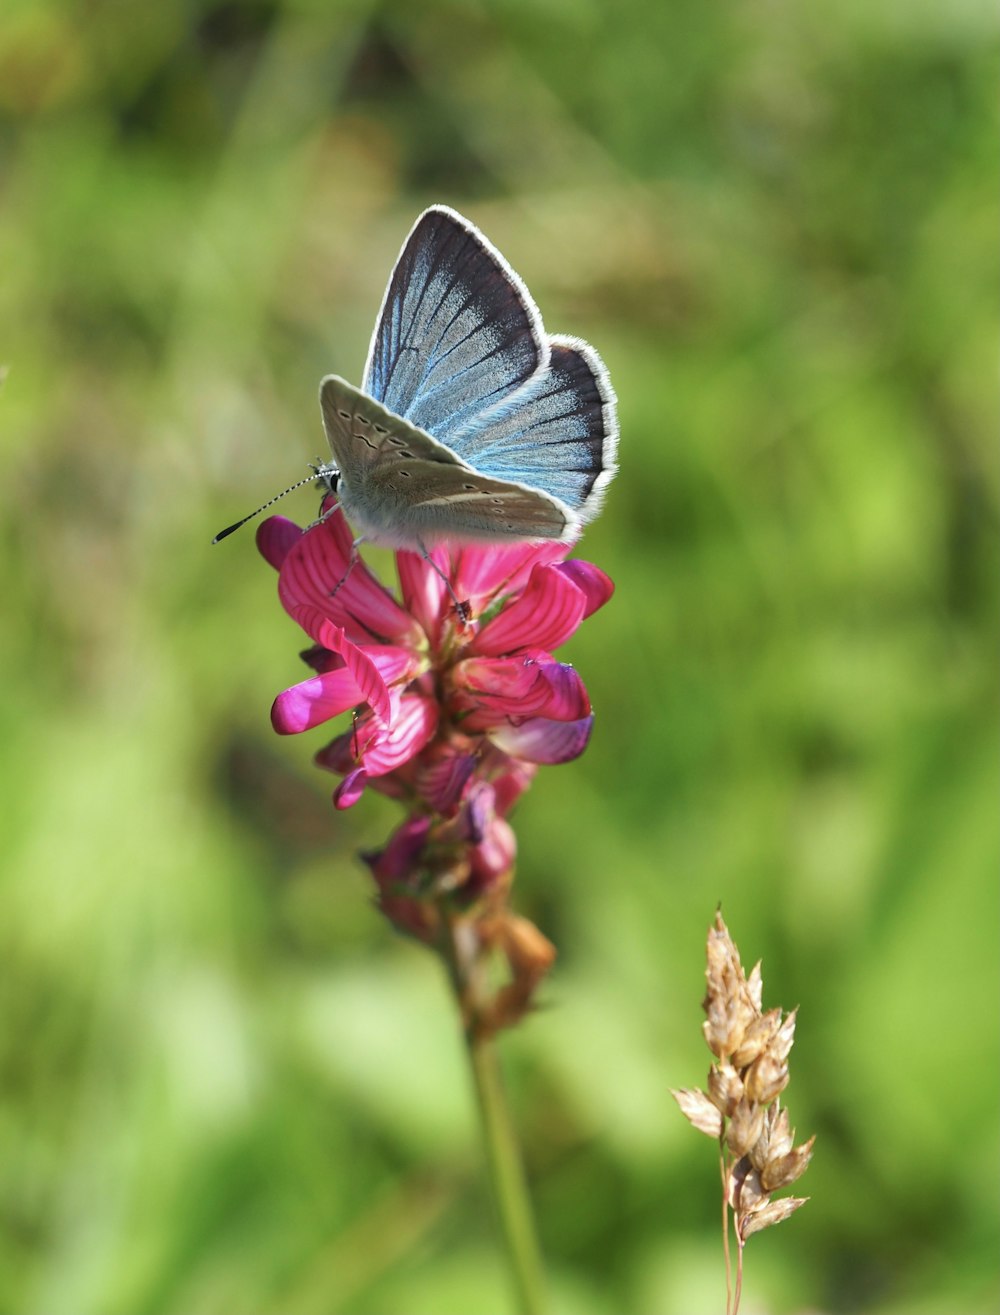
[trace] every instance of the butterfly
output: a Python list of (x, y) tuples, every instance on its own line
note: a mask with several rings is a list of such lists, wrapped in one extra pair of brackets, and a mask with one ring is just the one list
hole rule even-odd
[(472, 222), (446, 206), (436, 205), (421, 213), (406, 239), (391, 274), (375, 326), (360, 389), (335, 374), (322, 379), (319, 405), (333, 460), (315, 467), (317, 480), (335, 494), (361, 540), (423, 552), (438, 543), (574, 540), (598, 511), (616, 468), (618, 433), (616, 399), (605, 367), (595, 349), (581, 339), (545, 333), (539, 311), (521, 278)]

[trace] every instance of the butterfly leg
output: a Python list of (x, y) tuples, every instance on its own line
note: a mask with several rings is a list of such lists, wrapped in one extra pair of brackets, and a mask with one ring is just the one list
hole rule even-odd
[(348, 564), (347, 568), (343, 575), (327, 596), (331, 599), (335, 596), (348, 580), (355, 565), (360, 559), (360, 555), (359, 550), (360, 546), (365, 540), (363, 536), (360, 536), (352, 542)]
[(463, 627), (468, 625), (471, 618), (471, 608), (468, 600), (463, 601), (459, 599), (449, 579), (434, 560), (423, 543), (418, 539), (418, 547), (424, 559), (440, 577), (453, 603)]

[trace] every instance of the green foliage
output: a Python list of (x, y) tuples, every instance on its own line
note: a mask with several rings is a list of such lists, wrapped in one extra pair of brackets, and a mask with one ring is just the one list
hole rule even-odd
[(748, 1246), (747, 1304), (763, 1310), (978, 1311), (996, 1309), (996, 463), (990, 459), (995, 290), (992, 15), (974, 5), (740, 5), (483, 2), (12, 0), (0, 19), (0, 451), (5, 608), (0, 763), (4, 808), (0, 902), (0, 1311), (110, 1315), (485, 1313), (507, 1309), (454, 1021), (436, 964), (379, 922), (356, 850), (379, 843), (395, 814), (376, 798), (336, 815), (306, 740), (276, 741), (266, 720), (270, 697), (299, 676), (299, 640), (247, 532), (212, 549), (211, 533), (298, 476), (322, 445), (315, 388), (326, 370), (357, 379), (387, 272), (418, 209), (440, 199), (473, 216), (527, 280), (551, 330), (584, 335), (604, 354), (621, 401), (621, 473), (581, 552), (613, 574), (619, 592), (571, 646), (599, 714), (592, 748), (578, 763), (544, 771), (520, 808), (517, 902), (560, 946), (548, 1006), (504, 1045), (558, 1311), (698, 1312), (722, 1307), (716, 1164), (666, 1093), (702, 1081), (709, 1059), (700, 1037), (704, 934), (718, 900), (748, 965), (763, 956), (769, 1003), (801, 1006), (788, 1100), (800, 1137), (819, 1133), (806, 1210)]

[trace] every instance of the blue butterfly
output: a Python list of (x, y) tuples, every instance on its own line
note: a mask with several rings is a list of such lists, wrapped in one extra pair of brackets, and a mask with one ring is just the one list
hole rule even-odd
[(361, 389), (332, 374), (321, 380), (321, 410), (333, 460), (316, 468), (316, 477), (334, 493), (362, 539), (392, 547), (422, 551), (441, 542), (572, 541), (597, 513), (615, 471), (618, 434), (615, 394), (598, 352), (578, 338), (546, 335), (538, 309), (522, 280), (474, 224), (446, 206), (433, 206), (420, 215), (406, 240), (391, 275), (373, 333)]

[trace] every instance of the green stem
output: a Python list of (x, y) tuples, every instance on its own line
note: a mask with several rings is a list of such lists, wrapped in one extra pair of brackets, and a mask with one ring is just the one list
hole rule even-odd
[(516, 1292), (518, 1315), (541, 1315), (544, 1310), (541, 1257), (535, 1233), (532, 1211), (518, 1145), (504, 1091), (496, 1049), (492, 1038), (480, 1038), (467, 1031), (467, 1042), (484, 1140), (489, 1175)]
[(477, 1027), (474, 1004), (479, 965), (475, 960), (475, 953), (461, 948), (461, 926), (446, 915), (442, 918), (444, 932), (440, 946), (449, 971), (457, 1003), (462, 1016), (492, 1193), (508, 1258), (519, 1315), (543, 1315), (545, 1307), (541, 1256), (535, 1232), (533, 1215), (517, 1138), (507, 1103), (494, 1038)]

